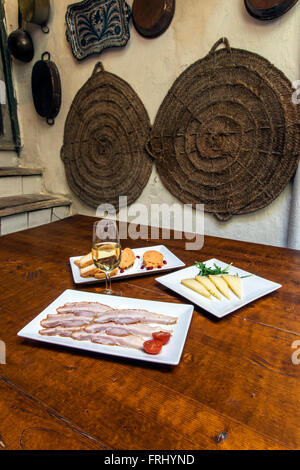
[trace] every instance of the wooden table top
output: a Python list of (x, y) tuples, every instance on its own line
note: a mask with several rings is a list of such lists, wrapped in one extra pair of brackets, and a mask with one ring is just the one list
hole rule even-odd
[[(218, 321), (200, 309), (195, 309), (180, 363), (177, 367), (169, 367), (84, 352), (26, 340), (16, 336), (17, 332), (29, 322), (67, 288), (96, 292), (97, 286), (75, 286), (72, 279), (68, 258), (90, 251), (93, 217), (75, 216), (47, 225), (0, 238), (0, 339), (6, 343), (7, 352), (6, 365), (0, 365), (0, 449), (121, 449), (125, 450), (268, 449), (300, 449), (300, 365), (292, 363), (292, 344), (300, 338), (300, 251), (291, 250), (206, 236), (204, 248), (199, 252), (184, 250), (184, 240), (163, 240), (164, 244), (188, 265), (215, 257), (282, 284), (281, 289)], [(116, 282), (125, 296), (169, 302), (188, 302), (160, 286), (151, 275)], [(125, 242), (130, 247), (149, 246), (158, 243), (149, 239)]]

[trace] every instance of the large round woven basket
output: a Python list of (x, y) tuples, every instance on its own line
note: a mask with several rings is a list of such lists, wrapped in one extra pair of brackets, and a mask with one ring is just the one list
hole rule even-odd
[(98, 62), (91, 77), (77, 94), (72, 104), (65, 123), (64, 142), (61, 152), (61, 157), (64, 162), (68, 183), (73, 192), (84, 202), (91, 207), (97, 207), (101, 204), (113, 204), (118, 211), (119, 207), (119, 196), (127, 196), (128, 206), (138, 198), (149, 179), (152, 167), (152, 160), (144, 149), (150, 134), (150, 121), (143, 104), (129, 84), (115, 75), (104, 71), (102, 64)]
[[(300, 107), (292, 102), (293, 87), (285, 75), (264, 58), (256, 54), (243, 50), (231, 48), (227, 39), (222, 38), (214, 46), (209, 54), (189, 67), (174, 83), (164, 100), (157, 114), (148, 145), (148, 151), (156, 159), (157, 169), (163, 183), (173, 195), (186, 204), (204, 204), (207, 212), (213, 213), (221, 220), (228, 220), (232, 215), (253, 212), (271, 203), (282, 191), (295, 173), (300, 155)], [(223, 43), (225, 48), (217, 49)]]

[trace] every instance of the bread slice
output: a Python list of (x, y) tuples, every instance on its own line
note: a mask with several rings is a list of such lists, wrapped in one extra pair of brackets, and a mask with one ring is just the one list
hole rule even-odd
[[(103, 271), (99, 270), (98, 271), (95, 275), (94, 273), (94, 277), (96, 278), (99, 279), (104, 279), (105, 277), (105, 273)], [(116, 276), (114, 275), (118, 274), (118, 268), (117, 268), (111, 272), (111, 277)]]
[(211, 297), (211, 295), (209, 291), (200, 283), (195, 279), (186, 279), (181, 281), (182, 282), (180, 283), (189, 288), (203, 296), (210, 299)]
[(206, 276), (196, 276), (196, 278), (195, 279), (200, 283), (215, 297), (220, 300), (222, 300), (221, 296), (220, 296), (219, 292), (213, 282)]
[(242, 285), (241, 278), (238, 276), (237, 276), (225, 274), (221, 276), (223, 277), (223, 278), (228, 285), (231, 290), (235, 293), (238, 298), (242, 299)]
[(75, 261), (76, 266), (77, 266), (81, 269), (82, 269), (88, 266), (93, 264), (92, 252), (91, 252), (86, 255), (80, 258), (80, 259)]
[(209, 275), (209, 278), (216, 287), (226, 298), (230, 300), (230, 292), (227, 284), (223, 278), (222, 280), (222, 277), (215, 275)]
[(90, 265), (85, 267), (81, 269), (80, 268), (80, 273), (81, 277), (87, 278), (88, 277), (94, 277), (96, 273), (102, 272), (93, 264)]

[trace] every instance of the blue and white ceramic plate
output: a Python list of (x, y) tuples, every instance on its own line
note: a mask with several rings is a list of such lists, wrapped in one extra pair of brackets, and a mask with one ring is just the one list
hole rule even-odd
[(126, 45), (130, 37), (129, 22), (131, 14), (131, 9), (125, 0), (85, 0), (80, 2), (69, 5), (67, 9), (66, 16), (67, 31), (66, 36), (71, 45), (72, 51), (77, 60), (81, 60), (93, 54), (100, 54), (104, 49), (114, 47), (122, 47)]

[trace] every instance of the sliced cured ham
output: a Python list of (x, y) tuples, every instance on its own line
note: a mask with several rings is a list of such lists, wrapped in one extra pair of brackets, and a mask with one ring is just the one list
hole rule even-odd
[(76, 332), (81, 330), (82, 327), (67, 327), (57, 326), (59, 327), (49, 328), (45, 328), (39, 331), (39, 334), (46, 336), (54, 336), (71, 337), (72, 334)]
[(153, 333), (157, 332), (162, 331), (160, 327), (154, 327), (141, 323), (119, 325), (113, 322), (106, 323), (92, 323), (88, 326), (83, 329), (89, 333), (93, 333), (104, 332), (110, 335), (120, 336), (124, 336), (132, 334), (144, 337), (151, 337)]
[(72, 303), (67, 303), (63, 306), (58, 308), (57, 311), (60, 314), (72, 313), (77, 316), (97, 316), (109, 311), (114, 310), (107, 305), (95, 302), (70, 302)]
[[(141, 309), (114, 309), (106, 305), (95, 302), (70, 302), (58, 308), (56, 314), (49, 314), (40, 324), (44, 328), (38, 332), (44, 336), (58, 336), (69, 337), (78, 341), (90, 341), (98, 344), (119, 346), (128, 348), (143, 349), (145, 338), (149, 338), (156, 333), (163, 331), (159, 325), (168, 325), (175, 324), (178, 318), (167, 315), (159, 314)], [(156, 326), (149, 326), (150, 323), (156, 324)], [(171, 334), (172, 332), (165, 331), (165, 333)]]
[(76, 340), (83, 341), (88, 340), (98, 344), (113, 345), (137, 349), (143, 349), (144, 340), (142, 337), (134, 335), (123, 336), (109, 335), (105, 333), (89, 333), (85, 331), (80, 331), (72, 334), (72, 338)]
[(84, 325), (88, 325), (92, 320), (94, 318), (81, 316), (79, 317), (73, 314), (60, 314), (62, 315), (54, 314), (49, 314), (45, 319), (41, 321), (41, 326), (44, 328), (53, 328), (58, 326), (69, 327), (79, 327)]
[(129, 324), (141, 322), (144, 323), (155, 323), (168, 325), (171, 324), (175, 324), (178, 318), (165, 315), (155, 313), (144, 310), (134, 309), (116, 309), (111, 311), (103, 313), (95, 318), (93, 322), (98, 323), (110, 322), (112, 321), (119, 324)]
[(127, 324), (140, 322), (147, 323), (172, 324), (177, 323), (177, 319), (178, 318), (151, 312), (141, 309), (115, 309), (103, 304), (95, 302), (74, 302), (70, 303), (67, 303), (63, 306), (57, 309), (58, 314), (72, 314), (76, 316), (94, 317), (100, 322), (108, 322), (113, 321), (120, 324)]

